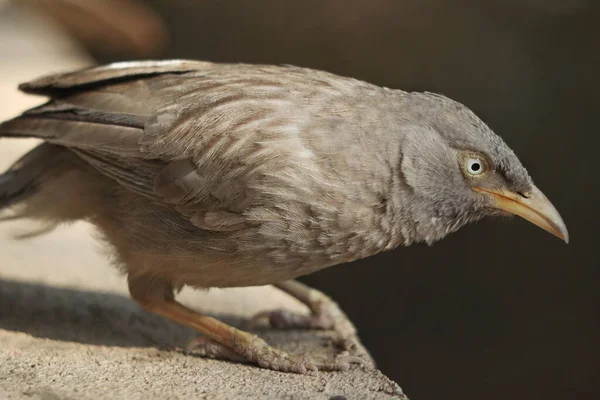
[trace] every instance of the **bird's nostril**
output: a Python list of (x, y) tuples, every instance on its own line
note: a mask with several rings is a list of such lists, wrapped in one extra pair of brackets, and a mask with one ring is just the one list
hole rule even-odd
[(529, 198), (529, 196), (522, 192), (518, 191), (517, 190), (517, 195), (518, 193), (521, 197), (525, 198)]

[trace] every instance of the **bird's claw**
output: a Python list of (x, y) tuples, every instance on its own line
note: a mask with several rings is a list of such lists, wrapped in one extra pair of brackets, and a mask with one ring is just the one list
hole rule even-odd
[(353, 365), (359, 365), (367, 368), (371, 367), (371, 363), (363, 358), (355, 355), (351, 355), (347, 352), (344, 352), (334, 357), (320, 357), (318, 361), (315, 361), (315, 364), (319, 370), (326, 371), (345, 371), (349, 369)]
[(318, 368), (327, 370), (327, 367), (341, 362), (340, 367), (345, 367), (350, 366), (340, 360), (345, 357), (350, 364), (360, 364), (366, 367), (375, 367), (374, 361), (357, 336), (354, 326), (335, 304), (336, 309), (324, 308), (322, 312), (306, 315), (295, 313), (285, 309), (281, 309), (263, 312), (255, 315), (249, 322), (250, 330), (267, 322), (271, 327), (279, 329), (311, 329), (330, 330), (334, 331), (335, 336), (332, 340), (333, 345), (344, 352), (346, 352), (339, 355), (340, 359), (331, 364), (331, 360), (325, 363), (319, 363), (324, 368)]
[(199, 336), (187, 346), (185, 351), (190, 354), (208, 358), (247, 363), (253, 363), (262, 367), (283, 372), (289, 372), (301, 374), (308, 374), (319, 371), (346, 371), (353, 365), (369, 366), (369, 362), (358, 356), (350, 355), (347, 351), (333, 357), (321, 356), (310, 356), (306, 354), (291, 354), (268, 345), (268, 344), (258, 337), (248, 345), (235, 345), (233, 349), (205, 337)]

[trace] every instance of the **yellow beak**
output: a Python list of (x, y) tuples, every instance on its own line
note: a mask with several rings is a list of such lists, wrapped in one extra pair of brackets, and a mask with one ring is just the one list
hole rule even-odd
[(541, 191), (534, 186), (532, 191), (522, 196), (509, 190), (492, 190), (483, 188), (475, 187), (474, 190), (492, 197), (496, 208), (519, 216), (540, 227), (568, 243), (569, 239), (569, 235), (565, 224), (557, 210)]

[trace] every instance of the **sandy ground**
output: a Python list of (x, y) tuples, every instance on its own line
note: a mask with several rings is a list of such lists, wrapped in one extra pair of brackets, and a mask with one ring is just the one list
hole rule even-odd
[[(378, 371), (365, 371), (359, 368), (343, 373), (319, 373), (308, 377), (269, 371), (251, 366), (199, 358), (185, 354), (181, 349), (195, 334), (191, 331), (146, 312), (128, 298), (124, 278), (108, 265), (101, 246), (94, 241), (92, 228), (83, 223), (59, 229), (50, 234), (27, 240), (14, 240), (14, 236), (30, 232), (35, 226), (20, 221), (0, 223), (0, 398), (23, 399), (171, 398), (252, 399), (256, 398), (369, 399), (403, 398), (400, 388)], [(18, 94), (16, 84), (46, 73), (81, 67), (92, 63), (46, 21), (5, 8), (0, 1), (0, 121), (12, 116), (28, 107), (39, 103), (41, 99)], [(302, 305), (269, 287), (203, 292), (185, 290), (179, 298), (188, 305), (242, 328), (250, 315), (262, 310), (281, 306), (306, 312)], [(332, 351), (327, 332), (297, 331), (280, 332), (264, 329), (258, 332), (272, 344), (292, 352), (307, 351), (321, 353)], [(36, 142), (31, 140), (3, 140), (0, 144), (0, 170), (5, 168)]]

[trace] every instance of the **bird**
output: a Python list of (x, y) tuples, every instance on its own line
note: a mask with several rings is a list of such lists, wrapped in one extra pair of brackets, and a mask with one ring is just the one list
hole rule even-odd
[[(120, 62), (45, 76), (19, 86), (24, 93), (48, 97), (47, 102), (0, 124), (0, 138), (41, 138), (41, 142), (0, 176), (0, 209), (11, 209), (14, 217), (35, 219), (48, 228), (81, 219), (95, 225), (113, 255), (115, 265), (125, 274), (132, 299), (148, 310), (202, 333), (197, 344), (204, 355), (252, 363), (268, 369), (302, 374), (317, 370), (344, 370), (355, 364), (372, 367), (373, 362), (359, 340), (354, 325), (333, 299), (295, 279), (322, 269), (416, 243), (434, 243), (469, 223), (490, 216), (520, 216), (568, 243), (568, 230), (557, 210), (541, 192), (511, 148), (466, 106), (438, 93), (395, 90), (324, 71), (289, 65), (218, 63), (190, 60), (152, 60)], [(311, 315), (297, 315), (281, 310), (266, 311), (254, 317), (277, 327), (333, 329), (341, 351), (336, 355), (290, 354), (272, 346), (253, 333), (239, 329), (191, 309), (177, 301), (174, 295), (185, 286), (200, 289), (255, 286), (271, 284), (301, 301), (311, 309)]]

